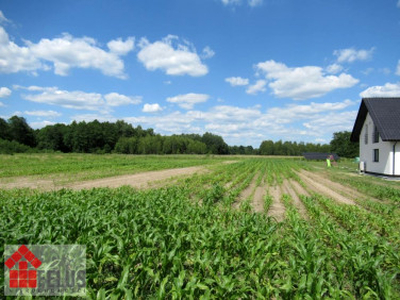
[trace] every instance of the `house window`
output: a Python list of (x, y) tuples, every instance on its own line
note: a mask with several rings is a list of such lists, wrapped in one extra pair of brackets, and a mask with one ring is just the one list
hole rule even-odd
[(374, 126), (373, 139), (373, 143), (378, 143), (379, 141), (379, 133), (377, 127), (378, 126)]
[(368, 144), (368, 125), (366, 125), (365, 128), (365, 137), (364, 135), (365, 144)]
[(379, 149), (374, 149), (373, 152), (373, 162), (379, 162)]

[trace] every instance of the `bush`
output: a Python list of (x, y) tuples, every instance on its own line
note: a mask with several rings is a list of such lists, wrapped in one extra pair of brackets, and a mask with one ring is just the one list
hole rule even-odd
[(30, 147), (19, 143), (15, 141), (11, 141), (0, 139), (0, 154), (6, 154), (21, 153), (32, 152), (36, 152), (36, 150)]

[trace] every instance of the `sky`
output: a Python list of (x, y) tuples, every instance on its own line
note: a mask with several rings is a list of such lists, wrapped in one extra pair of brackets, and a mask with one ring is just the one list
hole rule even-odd
[(352, 129), (362, 97), (400, 97), (400, 0), (153, 0), (140, 1), (118, 0), (103, 1), (85, 0), (76, 1), (52, 0), (0, 0), (0, 118), (7, 119), (14, 115), (24, 117), (33, 129), (57, 123), (69, 124), (73, 121), (109, 121), (124, 120), (136, 127), (151, 128), (164, 135), (211, 132), (222, 136), (229, 145), (251, 145), (257, 148), (263, 140), (329, 143), (334, 132)]

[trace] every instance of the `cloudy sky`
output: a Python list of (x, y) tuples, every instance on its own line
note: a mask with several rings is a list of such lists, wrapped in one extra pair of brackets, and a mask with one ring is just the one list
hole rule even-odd
[(114, 121), (122, 119), (136, 126), (151, 127), (161, 134), (212, 132), (222, 136), (229, 145), (252, 145), (258, 147), (264, 139), (329, 143), (334, 131), (351, 130), (362, 97), (387, 96), (400, 96), (400, 0), (303, 0), (198, 0), (94, 1), (15, 0), (0, 2), (0, 117), (7, 119), (16, 114), (25, 118), (34, 129), (51, 124), (85, 120)]

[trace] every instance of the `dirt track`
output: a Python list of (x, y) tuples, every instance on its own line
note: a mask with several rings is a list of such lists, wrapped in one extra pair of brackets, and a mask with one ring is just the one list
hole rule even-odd
[(58, 190), (64, 188), (70, 188), (75, 190), (95, 188), (96, 187), (109, 187), (113, 188), (126, 185), (138, 188), (147, 188), (153, 185), (163, 185), (162, 180), (169, 180), (173, 178), (208, 171), (204, 166), (196, 166), (194, 167), (180, 168), (146, 172), (129, 175), (124, 175), (100, 179), (86, 181), (63, 185), (58, 185), (53, 182), (53, 180), (43, 179), (37, 179), (26, 177), (21, 177), (12, 182), (6, 182), (0, 183), (0, 188), (8, 189), (17, 188), (35, 188), (43, 190)]

